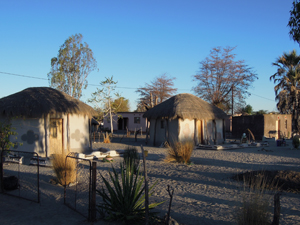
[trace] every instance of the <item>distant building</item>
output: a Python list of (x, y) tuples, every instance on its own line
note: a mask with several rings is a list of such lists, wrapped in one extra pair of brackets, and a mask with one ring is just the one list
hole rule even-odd
[(279, 139), (283, 138), (290, 138), (292, 134), (292, 115), (288, 114), (263, 114), (259, 115), (237, 116), (232, 117), (232, 136), (237, 138), (241, 137), (243, 133), (247, 133), (247, 129), (250, 129), (254, 136), (256, 140), (262, 140), (263, 137)]
[[(143, 117), (144, 112), (120, 112), (113, 116), (113, 127), (114, 131), (133, 131), (142, 130), (142, 132), (146, 132), (147, 123), (147, 119)], [(103, 121), (103, 125), (104, 129), (109, 129), (110, 131), (110, 123), (109, 116), (106, 116)]]

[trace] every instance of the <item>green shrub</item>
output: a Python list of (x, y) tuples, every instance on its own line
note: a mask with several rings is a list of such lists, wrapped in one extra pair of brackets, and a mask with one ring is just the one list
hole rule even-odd
[(194, 142), (192, 141), (186, 141), (182, 142), (176, 142), (168, 147), (168, 153), (165, 159), (166, 162), (173, 162), (186, 163), (190, 163), (190, 158), (192, 154), (194, 147)]
[(140, 156), (136, 148), (134, 147), (128, 147), (125, 151), (123, 156), (124, 158), (123, 165), (125, 169), (132, 165), (133, 165), (133, 170), (135, 174), (138, 172), (139, 165), (140, 161)]
[[(112, 171), (113, 172), (109, 171), (109, 180), (105, 178), (101, 175), (105, 188), (103, 186), (101, 190), (97, 190), (97, 193), (102, 197), (103, 203), (98, 205), (99, 211), (105, 219), (110, 220), (119, 220), (124, 222), (127, 224), (133, 224), (135, 223), (140, 224), (145, 218), (145, 208), (144, 206), (145, 198), (143, 182), (144, 182), (144, 177), (141, 176), (138, 169), (136, 176), (134, 173), (134, 168), (132, 165), (127, 167), (125, 171), (123, 166), (121, 163), (121, 171), (119, 175), (112, 165)], [(156, 203), (149, 204), (150, 217), (155, 219), (155, 214), (152, 210), (157, 206), (164, 202)], [(149, 192), (149, 196), (152, 195), (151, 191), (156, 184), (156, 183), (150, 187)]]

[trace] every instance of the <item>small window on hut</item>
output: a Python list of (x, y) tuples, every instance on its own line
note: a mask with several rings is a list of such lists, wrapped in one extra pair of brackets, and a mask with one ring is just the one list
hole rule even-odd
[(161, 120), (161, 127), (162, 129), (165, 128), (164, 125), (164, 120)]
[(136, 124), (140, 124), (140, 117), (134, 117), (134, 123)]
[(285, 129), (287, 129), (287, 120), (285, 120)]
[(50, 134), (52, 138), (57, 138), (57, 125), (56, 121), (52, 121), (50, 125)]

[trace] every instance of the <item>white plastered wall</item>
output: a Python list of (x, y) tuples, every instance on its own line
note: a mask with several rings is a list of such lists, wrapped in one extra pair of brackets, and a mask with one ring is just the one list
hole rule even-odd
[(70, 134), (69, 135), (69, 139), (67, 136), (67, 115), (64, 116), (64, 128), (65, 126), (64, 133), (65, 140), (64, 143), (64, 147), (66, 150), (68, 146), (67, 143), (68, 139), (70, 140), (70, 151), (73, 152), (83, 152), (89, 149), (89, 120), (88, 116), (80, 115), (74, 115), (70, 114), (69, 117), (69, 130)]
[(190, 140), (194, 140), (195, 124), (194, 120), (187, 119), (183, 120), (184, 119), (180, 119), (178, 120), (179, 124), (179, 136), (178, 138), (180, 142)]
[(19, 118), (15, 119), (12, 119), (11, 121), (13, 129), (14, 128), (18, 135), (9, 137), (11, 141), (14, 142), (22, 143), (22, 145), (18, 145), (12, 149), (16, 150), (28, 152), (35, 152), (39, 154), (41, 156), (46, 156), (45, 132), (44, 125), (44, 119), (40, 118), (27, 118), (25, 119)]

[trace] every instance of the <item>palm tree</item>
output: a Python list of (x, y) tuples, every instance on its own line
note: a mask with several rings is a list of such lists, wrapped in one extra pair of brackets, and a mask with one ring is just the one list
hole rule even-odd
[(299, 64), (300, 60), (300, 56), (297, 55), (296, 50), (291, 51), (293, 52), (286, 53), (282, 53), (284, 54), (275, 60), (277, 61), (271, 64), (277, 67), (277, 72), (271, 76), (270, 75), (270, 80), (274, 79), (275, 86), (274, 88), (276, 97), (274, 98), (278, 101), (277, 106), (278, 110), (282, 113), (291, 113), (292, 117), (293, 131), (298, 132), (300, 127), (298, 125), (298, 102), (300, 86), (300, 66)]

